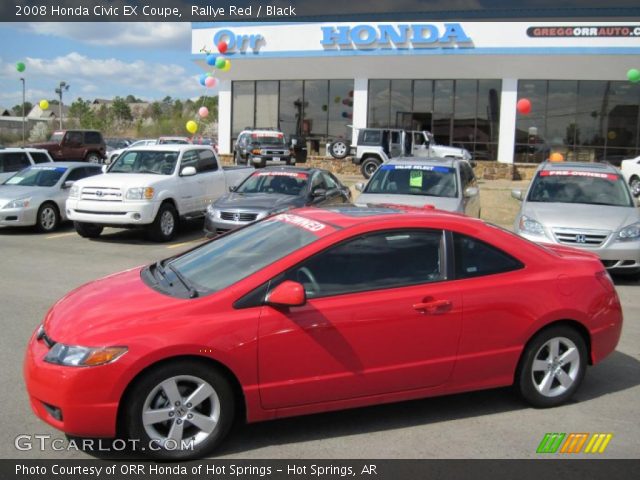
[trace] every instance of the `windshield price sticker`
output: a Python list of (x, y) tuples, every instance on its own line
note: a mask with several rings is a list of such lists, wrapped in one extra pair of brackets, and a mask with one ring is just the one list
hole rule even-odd
[(273, 218), (276, 220), (291, 224), (309, 231), (315, 233), (319, 232), (328, 227), (325, 224), (296, 215), (290, 214), (280, 214)]
[(262, 172), (256, 173), (252, 176), (259, 176), (257, 177), (266, 176), (276, 176), (289, 177), (305, 179), (308, 178), (308, 174), (304, 173), (296, 172), (286, 172), (270, 171), (268, 172)]
[(594, 172), (582, 171), (558, 170), (549, 170), (540, 172), (540, 176), (561, 176), (584, 177), (597, 178), (606, 179), (611, 181), (615, 181), (619, 178), (617, 175), (613, 174)]
[(68, 169), (65, 167), (56, 167), (40, 165), (38, 166), (32, 166), (31, 169), (34, 170), (57, 171), (56, 172), (64, 173)]
[(282, 133), (266, 132), (258, 132), (252, 134), (252, 137), (256, 138), (263, 137), (270, 137), (283, 138), (283, 134)]
[(431, 171), (443, 173), (451, 173), (455, 171), (455, 169), (451, 167), (436, 166), (426, 165), (382, 165), (380, 169), (383, 170), (408, 170)]

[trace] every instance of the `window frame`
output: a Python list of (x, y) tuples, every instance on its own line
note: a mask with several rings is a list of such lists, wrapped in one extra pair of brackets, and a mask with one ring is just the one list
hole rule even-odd
[[(476, 279), (494, 275), (508, 273), (518, 271), (523, 269), (527, 266), (520, 259), (488, 242), (471, 235), (464, 233), (455, 231), (447, 230), (449, 237), (448, 241), (450, 246), (449, 250), (451, 262), (451, 279), (455, 281)], [(465, 276), (459, 276), (456, 269), (458, 258), (456, 254), (455, 243), (455, 237), (456, 235), (460, 237), (466, 237), (478, 242), (515, 261), (517, 265), (515, 268), (498, 270), (487, 273), (482, 273)]]

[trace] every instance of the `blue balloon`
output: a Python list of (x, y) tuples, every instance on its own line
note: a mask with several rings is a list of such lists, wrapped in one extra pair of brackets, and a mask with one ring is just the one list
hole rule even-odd
[(206, 60), (207, 64), (211, 66), (215, 66), (217, 57), (215, 55), (209, 54), (208, 56), (207, 54)]
[(199, 82), (202, 86), (206, 86), (205, 81), (208, 76), (205, 72), (205, 74), (201, 74), (199, 77)]

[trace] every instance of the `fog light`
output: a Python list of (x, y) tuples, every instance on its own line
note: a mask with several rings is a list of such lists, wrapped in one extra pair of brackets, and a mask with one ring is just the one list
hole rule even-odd
[(42, 402), (43, 405), (47, 412), (55, 419), (62, 422), (63, 418), (61, 409), (52, 405)]
[(138, 213), (134, 213), (133, 216), (134, 219), (137, 220), (141, 219), (141, 215)]

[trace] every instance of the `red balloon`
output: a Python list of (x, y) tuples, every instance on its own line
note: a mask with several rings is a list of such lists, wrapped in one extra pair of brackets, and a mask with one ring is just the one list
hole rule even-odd
[(220, 41), (217, 46), (218, 49), (221, 54), (225, 54), (228, 49), (228, 45), (227, 42), (223, 41)]
[(531, 111), (532, 106), (530, 100), (525, 98), (521, 99), (517, 102), (517, 111), (522, 114), (525, 115), (529, 114)]

